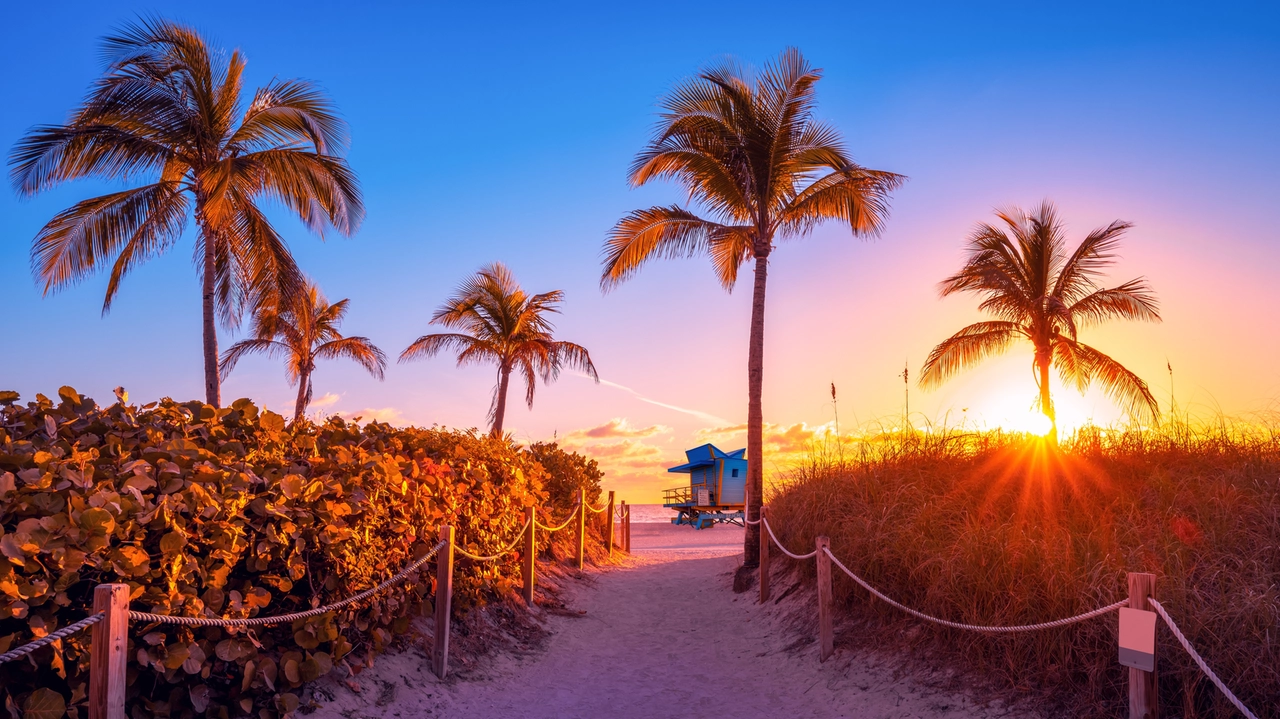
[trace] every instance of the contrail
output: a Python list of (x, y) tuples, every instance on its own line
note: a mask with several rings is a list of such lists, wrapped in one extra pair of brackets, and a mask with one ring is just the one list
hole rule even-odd
[[(600, 378), (599, 383), (611, 387), (619, 389), (628, 393), (637, 399), (644, 402), (678, 412), (694, 416), (717, 426), (725, 426), (733, 423), (711, 414), (697, 410), (685, 408), (666, 403), (646, 397), (634, 390), (623, 385), (606, 380)], [(585, 375), (574, 373), (578, 376), (588, 379), (591, 379)]]

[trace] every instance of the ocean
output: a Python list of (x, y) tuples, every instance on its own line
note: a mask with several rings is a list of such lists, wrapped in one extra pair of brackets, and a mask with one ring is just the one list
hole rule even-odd
[(672, 510), (665, 508), (660, 504), (635, 504), (631, 506), (631, 521), (634, 523), (653, 523), (670, 524), (672, 518), (676, 517), (676, 513)]

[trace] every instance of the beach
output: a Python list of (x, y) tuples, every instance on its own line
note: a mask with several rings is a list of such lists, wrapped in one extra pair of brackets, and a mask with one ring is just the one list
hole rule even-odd
[[(922, 678), (902, 677), (872, 655), (844, 647), (822, 664), (811, 636), (785, 622), (783, 605), (758, 606), (755, 592), (733, 594), (732, 575), (741, 557), (743, 529), (726, 525), (703, 531), (657, 523), (632, 523), (633, 554), (618, 567), (589, 572), (588, 581), (571, 583), (565, 590), (568, 607), (581, 615), (546, 614), (541, 618), (552, 634), (541, 651), (518, 656), (499, 652), (465, 678), (453, 677), (441, 682), (432, 675), (421, 652), (412, 651), (377, 661), (374, 679), (361, 675), (364, 685), (383, 683), (384, 691), (355, 694), (339, 689), (333, 701), (312, 715), (318, 719), (368, 717), (522, 718), (599, 717), (633, 719), (727, 712), (739, 717), (831, 717), (944, 719), (1012, 715), (1005, 709), (978, 706), (970, 698), (930, 689)], [(813, 596), (797, 591), (795, 601), (809, 601)]]

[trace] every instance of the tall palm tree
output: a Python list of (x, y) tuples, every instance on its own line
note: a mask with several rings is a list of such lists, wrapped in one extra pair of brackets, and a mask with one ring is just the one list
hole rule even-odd
[[(707, 255), (722, 285), (731, 291), (744, 261), (754, 261), (754, 280), (748, 363), (748, 406), (747, 419), (749, 518), (757, 518), (762, 494), (762, 404), (765, 295), (768, 261), (776, 239), (805, 236), (826, 219), (847, 224), (855, 235), (875, 235), (887, 221), (889, 193), (905, 180), (901, 175), (864, 168), (851, 160), (835, 128), (815, 119), (815, 85), (821, 75), (793, 48), (756, 74), (731, 63), (720, 64), (677, 86), (663, 102), (664, 111), (653, 138), (632, 164), (628, 180), (636, 187), (657, 179), (673, 179), (683, 187), (703, 214), (675, 205), (636, 210), (617, 223), (604, 244), (602, 286), (608, 290), (636, 273), (642, 265), (653, 258)], [(744, 548), (746, 567), (758, 566), (758, 525), (748, 525)]]
[(32, 196), (69, 180), (90, 177), (129, 180), (150, 176), (146, 184), (82, 201), (56, 215), (36, 234), (31, 251), (32, 268), (46, 295), (111, 265), (102, 312), (108, 311), (124, 276), (139, 264), (170, 249), (180, 238), (192, 213), (196, 220), (195, 261), (201, 283), (206, 402), (220, 404), (216, 315), (232, 326), (254, 299), (298, 292), (303, 280), (287, 246), (257, 205), (262, 198), (279, 201), (317, 233), (330, 225), (346, 236), (354, 232), (364, 213), (356, 178), (342, 157), (347, 130), (329, 101), (313, 84), (296, 80), (274, 80), (256, 91), (246, 107), (241, 94), (245, 58), (237, 50), (226, 57), (212, 50), (195, 29), (164, 20), (142, 20), (105, 39), (106, 70), (64, 125), (34, 127), (15, 147), (10, 158), (12, 184), (21, 195)]
[(298, 384), (294, 421), (302, 418), (312, 398), (313, 386), (311, 379), (317, 360), (347, 358), (357, 362), (379, 380), (383, 380), (386, 362), (384, 353), (363, 336), (345, 337), (338, 330), (350, 304), (347, 298), (330, 305), (317, 286), (307, 281), (302, 292), (283, 305), (265, 305), (259, 308), (255, 318), (251, 337), (235, 344), (223, 354), (220, 364), (220, 372), (224, 378), (245, 355), (260, 352), (272, 356), (284, 356), (287, 362), (287, 375), (290, 385)]
[(489, 362), (497, 364), (498, 376), (489, 413), (493, 436), (501, 438), (510, 377), (513, 370), (523, 377), (526, 388), (526, 402), (532, 409), (537, 378), (550, 384), (564, 367), (577, 368), (598, 381), (598, 375), (587, 350), (578, 344), (553, 339), (549, 315), (556, 312), (565, 295), (560, 289), (531, 296), (524, 292), (508, 268), (498, 262), (481, 269), (462, 283), (451, 298), (433, 314), (430, 323), (462, 331), (458, 333), (440, 333), (421, 336), (400, 354), (399, 362), (430, 357), (445, 349), (457, 351), (457, 366)]
[(1157, 300), (1144, 278), (1136, 278), (1111, 289), (1099, 287), (1103, 268), (1114, 263), (1121, 237), (1133, 225), (1118, 220), (1093, 231), (1072, 251), (1068, 252), (1066, 233), (1053, 204), (1045, 200), (1031, 215), (1016, 208), (996, 212), (1004, 227), (982, 223), (969, 236), (966, 266), (940, 284), (941, 296), (967, 291), (983, 298), (979, 307), (997, 318), (967, 326), (933, 349), (923, 368), (919, 382), (922, 387), (934, 387), (958, 373), (1008, 349), (1018, 339), (1028, 340), (1034, 348), (1033, 368), (1038, 386), (1038, 406), (1050, 422), (1049, 441), (1057, 441), (1056, 414), (1049, 389), (1050, 368), (1056, 368), (1060, 377), (1083, 393), (1094, 381), (1129, 414), (1158, 418), (1158, 405), (1145, 382), (1114, 359), (1077, 339), (1079, 329), (1115, 318), (1160, 322)]

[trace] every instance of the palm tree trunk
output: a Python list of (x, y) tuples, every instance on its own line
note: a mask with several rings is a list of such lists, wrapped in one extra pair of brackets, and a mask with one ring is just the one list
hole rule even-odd
[[(747, 422), (747, 453), (748, 465), (746, 487), (748, 495), (747, 518), (753, 521), (758, 519), (762, 502), (763, 472), (763, 420), (762, 399), (765, 301), (768, 260), (768, 252), (756, 254), (749, 344), (748, 383), (749, 400)], [(761, 528), (759, 524), (747, 524), (744, 541), (744, 568), (759, 567), (759, 535)]]
[(1053, 406), (1049, 385), (1050, 358), (1047, 354), (1043, 355), (1037, 352), (1037, 362), (1039, 373), (1040, 404), (1042, 411), (1051, 423), (1050, 429), (1046, 437), (1050, 445), (1057, 446), (1057, 439), (1056, 412)]
[(204, 245), (202, 276), (202, 320), (204, 367), (206, 396), (206, 403), (216, 407), (220, 407), (220, 386), (218, 370), (218, 346), (215, 319), (215, 240), (203, 213), (203, 200), (197, 199), (197, 217)]
[(309, 392), (309, 384), (311, 371), (309, 369), (302, 371), (299, 381), (299, 389), (295, 406), (295, 414), (292, 422), (296, 422), (302, 418), (305, 412), (307, 405), (307, 399)]
[(502, 434), (505, 411), (507, 393), (509, 384), (510, 370), (508, 366), (504, 365), (500, 367), (500, 382), (497, 390), (498, 394), (496, 400), (493, 426), (491, 432), (494, 437), (501, 438)]

